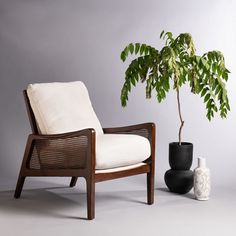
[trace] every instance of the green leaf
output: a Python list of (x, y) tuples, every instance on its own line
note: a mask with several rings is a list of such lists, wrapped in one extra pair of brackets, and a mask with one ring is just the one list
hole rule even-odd
[(204, 100), (204, 102), (207, 102), (209, 100), (210, 96), (209, 92), (205, 97)]
[(139, 51), (140, 47), (140, 43), (136, 43), (135, 46), (135, 53), (136, 55)]
[(196, 61), (198, 65), (200, 62), (201, 57), (200, 56), (196, 56)]
[(146, 44), (142, 44), (140, 50), (140, 55), (142, 55), (146, 47)]
[(214, 104), (213, 108), (215, 112), (218, 112), (218, 110), (216, 106)]
[(129, 50), (131, 54), (134, 52), (134, 46), (131, 42), (129, 45)]
[(207, 116), (208, 120), (211, 121), (211, 113), (209, 111), (206, 116)]
[(207, 88), (204, 88), (201, 93), (201, 97), (203, 97), (206, 93), (208, 90)]
[(212, 66), (212, 70), (215, 74), (217, 69), (217, 64), (215, 63), (213, 63)]
[(209, 71), (210, 67), (207, 62), (204, 58), (201, 58), (200, 60), (202, 64), (205, 68), (207, 71), (208, 69)]
[(226, 104), (227, 109), (230, 111), (230, 106), (228, 102)]
[(124, 51), (122, 51), (120, 57), (123, 62), (126, 60), (126, 55)]
[(131, 90), (131, 85), (129, 81), (127, 84), (127, 88), (130, 93)]
[(164, 30), (163, 30), (160, 35), (160, 38), (162, 38), (162, 37), (165, 32)]
[(168, 92), (170, 88), (169, 81), (170, 80), (166, 78), (165, 80), (163, 77), (163, 87), (166, 92)]
[(226, 81), (228, 81), (228, 74), (225, 70), (222, 75), (222, 78)]
[(160, 89), (160, 93), (162, 100), (166, 97), (165, 91), (162, 89)]
[(167, 38), (171, 40), (172, 38), (173, 40), (172, 33), (171, 32), (167, 32), (166, 31), (165, 36), (169, 37)]
[(158, 92), (157, 97), (157, 99), (159, 103), (160, 103), (162, 99), (159, 94)]
[(145, 53), (144, 51), (145, 55), (147, 55), (149, 54), (149, 48), (148, 45), (145, 49)]
[(128, 56), (129, 52), (129, 47), (127, 46), (124, 50), (126, 57)]
[(207, 56), (210, 62), (211, 60), (212, 62), (212, 57), (211, 53), (208, 53)]
[(211, 109), (213, 100), (211, 99), (209, 99), (207, 103), (206, 108)]
[(133, 85), (134, 87), (136, 84), (135, 77), (131, 77), (131, 82)]

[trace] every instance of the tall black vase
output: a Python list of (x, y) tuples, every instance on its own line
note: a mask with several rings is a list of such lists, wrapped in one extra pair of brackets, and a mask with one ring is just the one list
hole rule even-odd
[(188, 192), (192, 189), (193, 185), (193, 171), (190, 170), (192, 164), (193, 154), (193, 144), (191, 143), (186, 142), (182, 142), (180, 146), (178, 142), (174, 142), (169, 144), (169, 162), (171, 169), (166, 172), (164, 178), (167, 186), (171, 192), (179, 193), (180, 194), (184, 194)]

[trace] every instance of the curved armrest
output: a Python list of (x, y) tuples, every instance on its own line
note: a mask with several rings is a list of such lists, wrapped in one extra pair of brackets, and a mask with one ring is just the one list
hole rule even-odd
[(156, 137), (152, 137), (155, 136), (155, 124), (150, 122), (149, 123), (145, 123), (133, 125), (129, 126), (119, 127), (103, 128), (104, 133), (116, 133), (131, 134), (135, 134), (143, 136), (149, 139), (149, 141), (153, 141), (151, 140)]
[(27, 137), (31, 140), (45, 140), (62, 139), (71, 138), (75, 137), (84, 136), (91, 136), (96, 133), (94, 129), (90, 128), (89, 129), (85, 129), (77, 131), (70, 132), (58, 134), (49, 134), (51, 135), (43, 134), (31, 134)]
[(78, 131), (65, 133), (61, 134), (43, 135), (32, 134), (28, 136), (27, 146), (26, 150), (28, 150), (26, 154), (27, 156), (27, 161), (26, 166), (31, 169), (73, 169), (90, 168), (95, 168), (95, 129), (85, 129)]

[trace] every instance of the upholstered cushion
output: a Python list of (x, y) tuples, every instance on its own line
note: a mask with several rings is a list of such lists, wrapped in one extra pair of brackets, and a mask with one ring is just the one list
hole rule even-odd
[(96, 154), (96, 169), (106, 169), (119, 167), (131, 165), (139, 163), (145, 160), (149, 157), (151, 152), (150, 149), (150, 145), (149, 140), (141, 136), (128, 134), (105, 134), (97, 137)]
[(30, 102), (33, 111), (36, 119), (37, 123), (39, 129), (42, 134), (56, 134), (79, 130), (87, 128), (94, 128), (97, 135), (103, 134), (103, 131), (99, 121), (94, 111), (89, 98), (88, 92), (84, 84), (80, 80), (75, 82), (68, 82), (62, 83), (56, 82), (52, 83), (30, 84), (28, 87), (27, 92)]

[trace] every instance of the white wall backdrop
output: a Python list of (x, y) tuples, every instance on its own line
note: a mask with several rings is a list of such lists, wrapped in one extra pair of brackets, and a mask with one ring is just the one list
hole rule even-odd
[(213, 183), (231, 183), (236, 181), (235, 167), (236, 163), (235, 147), (236, 139), (235, 119), (236, 115), (236, 79), (236, 2), (232, 0), (203, 0), (193, 1), (175, 0), (148, 0), (144, 1), (118, 0), (90, 0), (86, 1), (70, 0), (31, 1), (23, 0), (0, 0), (0, 129), (1, 133), (0, 152), (0, 176), (17, 176), (22, 158), (26, 139), (30, 129), (23, 100), (22, 91), (29, 83), (59, 81), (82, 80), (88, 87), (94, 108), (104, 127), (125, 125), (149, 121), (157, 123), (157, 181), (163, 181), (163, 175), (168, 168), (168, 143), (177, 140), (178, 122), (176, 98), (174, 93), (170, 93), (167, 98), (162, 104), (158, 104), (153, 95), (152, 100), (145, 100), (145, 89), (140, 85), (132, 91), (127, 108), (121, 108), (119, 97), (124, 77), (124, 71), (128, 64), (121, 61), (119, 57), (121, 50), (130, 42), (143, 42), (158, 47), (163, 45), (159, 38), (161, 30), (171, 31), (176, 35), (182, 32), (190, 32), (195, 40), (196, 47), (199, 54), (215, 49), (222, 51), (226, 59), (226, 64), (231, 72), (228, 88), (230, 101), (232, 110), (227, 120), (222, 120), (217, 116), (210, 124), (206, 119), (204, 106), (201, 98), (192, 95), (187, 87), (182, 90), (181, 95), (182, 107), (185, 124), (183, 135), (185, 141), (194, 142), (194, 160), (193, 167), (196, 167), (196, 157), (201, 156), (207, 158), (207, 163), (211, 170)]

